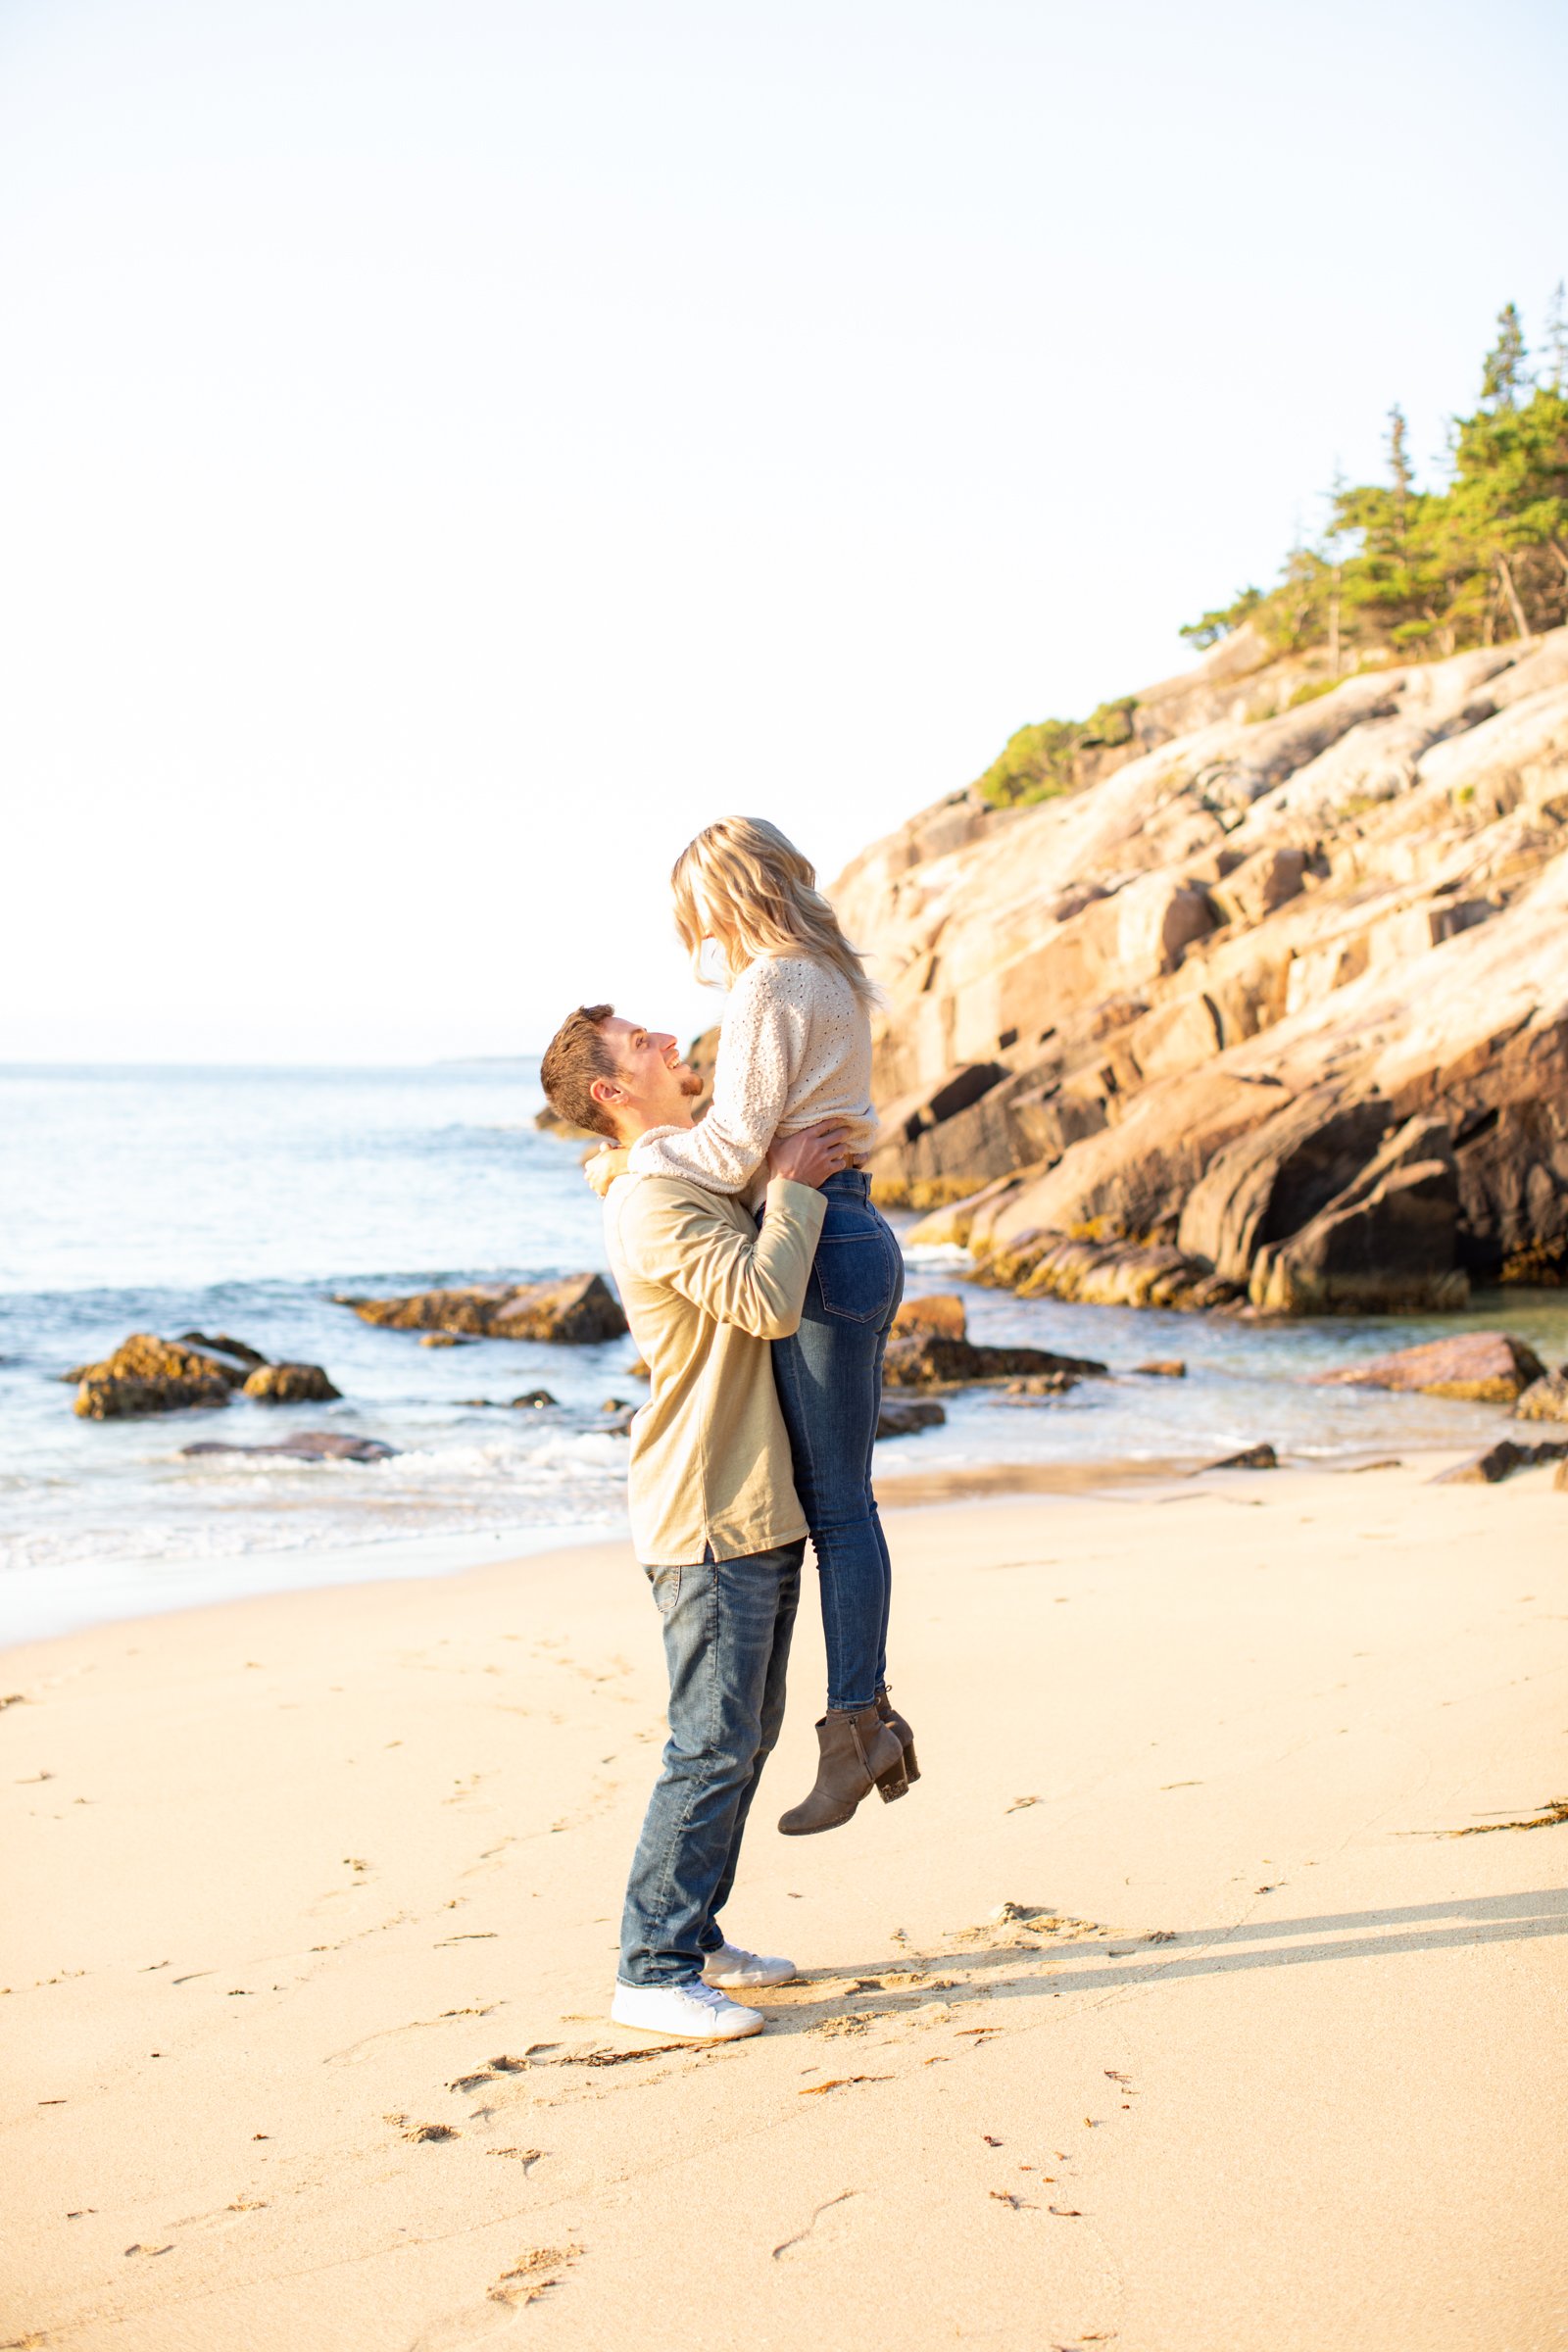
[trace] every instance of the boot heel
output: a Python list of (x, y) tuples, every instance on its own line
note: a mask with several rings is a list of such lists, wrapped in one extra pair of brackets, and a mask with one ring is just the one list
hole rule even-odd
[(899, 1740), (902, 1745), (906, 1789), (921, 1778), (911, 1728), (900, 1712), (892, 1706), (885, 1685), (877, 1690), (874, 1702), (882, 1722)]
[(880, 1796), (884, 1802), (894, 1801), (907, 1793), (909, 1785), (906, 1767), (906, 1759), (901, 1749), (899, 1760), (888, 1768), (879, 1776), (874, 1784)]

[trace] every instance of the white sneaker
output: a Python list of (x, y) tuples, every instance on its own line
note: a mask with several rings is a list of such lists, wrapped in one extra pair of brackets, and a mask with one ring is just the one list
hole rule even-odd
[(795, 1964), (787, 1958), (759, 1955), (726, 1942), (720, 1948), (710, 1955), (704, 1965), (703, 1975), (705, 1984), (727, 1990), (768, 1987), (794, 1981), (798, 1973)]
[(720, 1990), (698, 1980), (686, 1983), (646, 1986), (632, 1986), (617, 1983), (611, 2014), (613, 2023), (674, 2041), (693, 2042), (725, 2041), (761, 2033), (765, 2020), (760, 2012), (729, 2000)]

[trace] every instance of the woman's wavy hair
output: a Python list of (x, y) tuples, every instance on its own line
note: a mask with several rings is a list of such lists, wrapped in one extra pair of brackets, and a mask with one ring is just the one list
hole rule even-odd
[(703, 950), (708, 938), (716, 940), (731, 983), (759, 956), (807, 956), (839, 971), (868, 1007), (880, 999), (858, 951), (846, 940), (831, 903), (815, 888), (815, 868), (772, 823), (760, 818), (730, 815), (706, 827), (680, 854), (671, 874), (677, 931), (700, 979), (705, 980)]

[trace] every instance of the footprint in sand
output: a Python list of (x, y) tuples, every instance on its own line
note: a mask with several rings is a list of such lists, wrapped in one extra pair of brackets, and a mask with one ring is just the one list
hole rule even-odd
[(771, 2259), (775, 2262), (796, 2260), (802, 2257), (832, 2252), (850, 2239), (854, 2232), (856, 2218), (848, 2210), (862, 2192), (849, 2188), (818, 2205), (801, 2229), (772, 2248)]
[(464, 2352), (464, 2347), (509, 2325), (518, 2311), (559, 2289), (585, 2249), (574, 2241), (526, 2249), (490, 2283), (480, 2301), (441, 2319), (417, 2334), (406, 2352)]

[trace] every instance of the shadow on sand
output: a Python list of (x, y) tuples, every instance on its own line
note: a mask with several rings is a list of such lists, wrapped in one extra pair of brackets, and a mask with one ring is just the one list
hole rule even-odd
[[(1040, 1995), (1094, 1994), (1201, 1976), (1386, 1958), (1568, 1935), (1568, 1889), (1556, 1888), (1388, 1909), (1259, 1921), (1177, 1933), (1155, 1942), (1149, 1936), (1058, 1940), (1042, 1932), (1037, 1940), (1023, 1922), (1016, 1940), (988, 1947), (967, 1946), (811, 1973), (800, 1979), (795, 2001), (768, 2005), (770, 2031), (806, 2031), (832, 2013), (891, 2017), (939, 1999), (951, 2006)], [(949, 1968), (966, 1971), (967, 1981), (933, 1985), (899, 1982), (906, 1970), (941, 1978)], [(845, 1979), (865, 1979), (863, 1993), (845, 1992)], [(810, 1989), (819, 1984), (835, 1990), (813, 2001)]]

